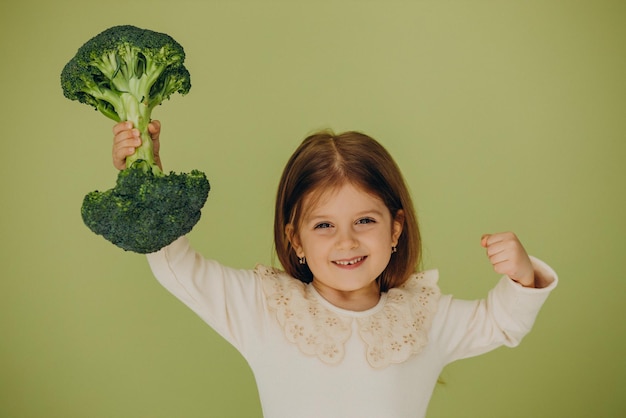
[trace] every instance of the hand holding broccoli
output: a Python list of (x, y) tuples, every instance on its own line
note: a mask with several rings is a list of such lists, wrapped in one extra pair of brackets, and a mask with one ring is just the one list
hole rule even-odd
[[(116, 124), (113, 128), (114, 138), (113, 155), (113, 165), (119, 170), (124, 170), (126, 167), (126, 158), (134, 154), (136, 150), (141, 144), (141, 136), (139, 130), (133, 127), (132, 122), (127, 121)], [(148, 124), (148, 129), (153, 145), (153, 153), (155, 162), (161, 170), (163, 169), (159, 154), (160, 148), (160, 131), (161, 125), (159, 120), (153, 120)]]
[(81, 209), (83, 221), (93, 231), (123, 249), (139, 253), (148, 253), (157, 251), (191, 230), (200, 218), (200, 211), (207, 199), (210, 186), (205, 174), (197, 170), (180, 174), (163, 172), (159, 157), (159, 123), (151, 121), (152, 110), (175, 93), (186, 94), (191, 89), (190, 74), (184, 65), (185, 55), (183, 47), (168, 35), (127, 25), (109, 28), (87, 41), (64, 67), (61, 74), (61, 85), (65, 97), (91, 106), (116, 122), (129, 122), (116, 127), (124, 145), (113, 152), (115, 164), (120, 170), (115, 187), (104, 192), (94, 191), (85, 196)]

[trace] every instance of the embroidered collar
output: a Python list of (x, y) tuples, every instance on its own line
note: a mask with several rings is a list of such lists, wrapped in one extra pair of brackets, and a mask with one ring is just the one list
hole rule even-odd
[(377, 306), (365, 312), (354, 312), (342, 310), (333, 306), (319, 295), (312, 285), (307, 285), (277, 269), (259, 265), (256, 270), (262, 280), (263, 288), (269, 308), (273, 311), (288, 340), (296, 345), (304, 354), (317, 357), (325, 363), (338, 364), (343, 360), (345, 352), (345, 344), (351, 336), (353, 321), (357, 321), (358, 332), (366, 347), (366, 359), (373, 368), (383, 368), (390, 364), (401, 363), (420, 352), (428, 342), (428, 334), (441, 292), (437, 285), (437, 271), (432, 270), (414, 274), (400, 287), (390, 289), (387, 293), (383, 293)]

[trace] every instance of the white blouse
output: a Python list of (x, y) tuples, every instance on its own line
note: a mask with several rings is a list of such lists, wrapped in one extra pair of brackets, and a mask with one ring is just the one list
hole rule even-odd
[(383, 293), (377, 305), (369, 310), (358, 312), (341, 309), (328, 302), (314, 288), (274, 268), (258, 266), (253, 270), (232, 269), (202, 257), (191, 248), (186, 238), (181, 238), (166, 248), (148, 255), (149, 264), (160, 283), (190, 308), (236, 348), (248, 362), (255, 376), (264, 414), (266, 418), (333, 417), (392, 418), (424, 416), (434, 387), (444, 366), (455, 360), (484, 353), (502, 345), (516, 346), (530, 330), (543, 303), (558, 281), (556, 273), (542, 261), (532, 258), (535, 271), (548, 286), (541, 289), (524, 288), (506, 277), (502, 278), (484, 300), (464, 301), (441, 294), (437, 285), (438, 271), (431, 270), (415, 274), (402, 286)]

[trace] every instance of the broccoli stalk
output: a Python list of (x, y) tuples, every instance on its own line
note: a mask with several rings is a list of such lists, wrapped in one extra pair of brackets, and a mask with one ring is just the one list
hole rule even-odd
[(135, 153), (126, 158), (126, 167), (129, 168), (134, 164), (140, 164), (144, 170), (151, 169), (154, 175), (163, 175), (154, 158), (153, 145), (152, 139), (148, 130), (148, 126), (151, 120), (152, 108), (143, 103), (138, 101), (136, 95), (124, 93), (121, 95), (123, 111), (125, 111), (125, 116), (122, 120), (131, 121), (134, 127), (139, 130), (141, 139), (141, 145), (135, 149)]
[(140, 253), (154, 252), (190, 231), (200, 218), (200, 210), (206, 201), (210, 187), (204, 173), (194, 170), (187, 174), (163, 173), (154, 160), (153, 145), (148, 129), (153, 109), (175, 93), (186, 94), (190, 89), (190, 75), (184, 64), (185, 55), (183, 47), (168, 35), (127, 25), (109, 28), (86, 42), (66, 65), (61, 74), (61, 84), (65, 97), (91, 106), (114, 121), (131, 121), (140, 132), (142, 143), (126, 161), (126, 169), (119, 172), (115, 188), (102, 192), (95, 191), (86, 195), (81, 208), (83, 220), (90, 229), (123, 249)]

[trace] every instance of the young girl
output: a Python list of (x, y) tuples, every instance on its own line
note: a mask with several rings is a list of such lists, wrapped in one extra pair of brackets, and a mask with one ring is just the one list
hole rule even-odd
[[(437, 270), (417, 272), (421, 244), (415, 211), (401, 173), (387, 151), (373, 139), (356, 131), (339, 134), (322, 132), (306, 138), (287, 163), (279, 183), (275, 215), (275, 248), (284, 271), (263, 265), (251, 270), (233, 269), (197, 255), (184, 237), (147, 258), (157, 280), (241, 352), (254, 372), (265, 417), (392, 417), (424, 417), (434, 387), (444, 366), (456, 360), (484, 353), (498, 346), (516, 346), (530, 329), (543, 303), (558, 281), (555, 272), (542, 261), (529, 257), (514, 233), (485, 234), (480, 241), (497, 273), (504, 275), (483, 301), (463, 301), (439, 294)], [(125, 158), (141, 143), (137, 132), (128, 122), (114, 126), (113, 160), (116, 167), (123, 170)], [(160, 124), (153, 121), (150, 128), (158, 157)]]

